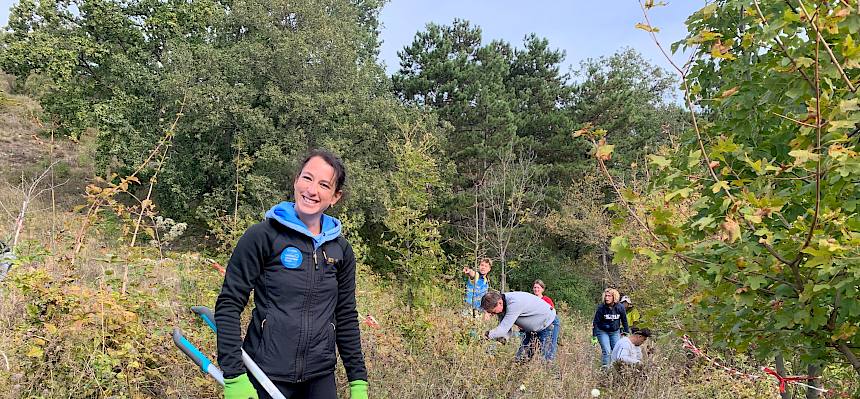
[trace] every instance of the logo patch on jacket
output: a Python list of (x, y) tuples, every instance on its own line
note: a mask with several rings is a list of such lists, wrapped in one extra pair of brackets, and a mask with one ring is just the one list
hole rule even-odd
[(296, 269), (300, 267), (302, 262), (302, 254), (300, 250), (295, 247), (288, 247), (280, 254), (280, 260), (283, 266), (289, 269)]

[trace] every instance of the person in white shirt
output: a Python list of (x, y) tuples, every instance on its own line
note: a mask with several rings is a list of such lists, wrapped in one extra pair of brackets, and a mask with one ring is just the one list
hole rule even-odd
[(632, 331), (632, 335), (623, 337), (618, 341), (611, 354), (611, 363), (615, 363), (617, 361), (627, 364), (640, 364), (642, 360), (642, 352), (640, 346), (652, 335), (649, 329), (634, 329)]

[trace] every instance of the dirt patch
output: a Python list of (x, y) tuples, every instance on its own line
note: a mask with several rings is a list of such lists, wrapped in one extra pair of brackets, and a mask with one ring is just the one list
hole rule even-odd
[[(25, 96), (12, 95), (0, 93), (3, 97), (0, 103), (0, 184), (13, 188), (20, 186), (22, 179), (30, 181), (44, 172), (54, 162), (54, 184), (59, 186), (55, 191), (58, 204), (72, 204), (82, 202), (81, 194), (92, 173), (91, 157), (81, 156), (82, 149), (88, 147), (79, 142), (74, 142), (62, 137), (55, 137), (52, 144), (50, 133), (51, 127), (44, 124), (40, 119), (42, 113), (41, 108), (37, 102)], [(0, 86), (6, 80), (0, 78)], [(44, 184), (49, 184), (50, 179), (46, 179)]]

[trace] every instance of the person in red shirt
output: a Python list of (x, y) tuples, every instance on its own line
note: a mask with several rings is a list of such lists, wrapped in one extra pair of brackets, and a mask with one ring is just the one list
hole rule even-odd
[[(533, 293), (540, 298), (549, 304), (552, 309), (556, 309), (553, 300), (549, 297), (543, 294), (546, 287), (545, 283), (542, 280), (538, 279), (533, 282)], [(550, 351), (553, 357), (554, 358), (560, 333), (560, 315), (556, 314), (558, 315), (553, 323), (552, 341), (552, 347)]]
[(533, 293), (537, 296), (542, 299), (546, 302), (554, 309), (554, 304), (551, 298), (547, 296), (543, 295), (545, 289), (545, 285), (543, 281), (538, 279), (533, 282)]

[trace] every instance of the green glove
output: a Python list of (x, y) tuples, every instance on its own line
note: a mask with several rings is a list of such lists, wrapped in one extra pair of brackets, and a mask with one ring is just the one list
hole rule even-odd
[(597, 337), (592, 336), (591, 339), (591, 344), (595, 346), (598, 344), (598, 341)]
[(349, 382), (350, 388), (350, 399), (368, 399), (368, 382), (363, 380), (355, 380)]
[(247, 374), (245, 373), (233, 378), (224, 378), (224, 399), (259, 399), (258, 394), (256, 390), (251, 383)]

